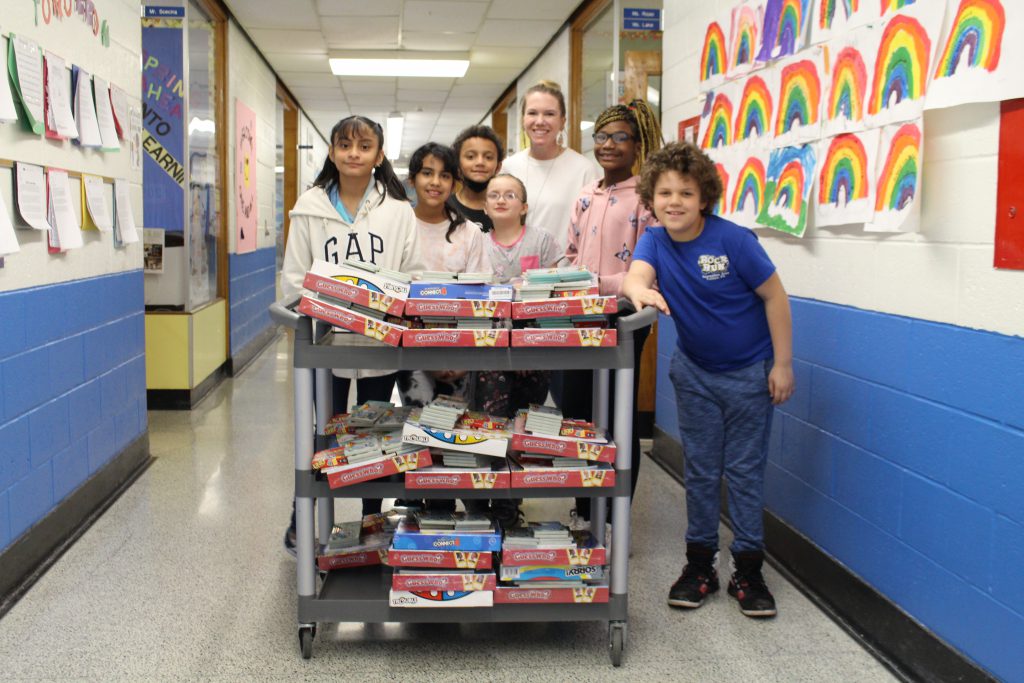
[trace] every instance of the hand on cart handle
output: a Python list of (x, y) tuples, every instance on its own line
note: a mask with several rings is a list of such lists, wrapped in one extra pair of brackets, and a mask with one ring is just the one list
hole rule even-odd
[(634, 306), (638, 312), (645, 306), (653, 306), (666, 315), (672, 315), (664, 298), (658, 291), (649, 288), (633, 292), (631, 299)]

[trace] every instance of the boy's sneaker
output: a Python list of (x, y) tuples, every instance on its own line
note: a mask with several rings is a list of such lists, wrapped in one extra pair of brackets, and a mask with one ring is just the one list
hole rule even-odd
[(687, 554), (687, 563), (681, 575), (671, 588), (667, 603), (671, 606), (694, 609), (701, 606), (706, 596), (718, 591), (720, 587), (717, 572), (714, 565), (715, 561), (716, 551), (702, 546), (688, 545)]
[(570, 520), (568, 526), (571, 531), (590, 531), (590, 520), (584, 518), (578, 514), (577, 509), (574, 508), (570, 510)]
[(297, 558), (296, 543), (296, 527), (293, 525), (286, 530), (284, 537), (284, 550), (293, 558)]
[(775, 601), (765, 582), (761, 571), (764, 556), (762, 551), (748, 551), (733, 554), (735, 569), (727, 588), (729, 594), (737, 599), (742, 614), (749, 617), (760, 618), (776, 616), (777, 612)]

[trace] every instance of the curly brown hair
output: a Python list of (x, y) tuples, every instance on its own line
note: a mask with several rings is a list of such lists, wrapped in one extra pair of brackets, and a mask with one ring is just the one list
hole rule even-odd
[(723, 192), (722, 184), (714, 163), (701, 149), (689, 142), (677, 142), (669, 144), (649, 156), (642, 169), (638, 190), (641, 201), (649, 209), (653, 211), (653, 201), (655, 186), (661, 175), (667, 171), (674, 171), (682, 175), (691, 177), (699, 186), (701, 201), (705, 204), (700, 213), (705, 216), (710, 215)]

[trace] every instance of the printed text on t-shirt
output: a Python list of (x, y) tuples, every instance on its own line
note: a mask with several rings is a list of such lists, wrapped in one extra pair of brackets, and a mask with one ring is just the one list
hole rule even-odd
[(701, 269), (702, 275), (705, 280), (712, 281), (722, 279), (729, 275), (729, 260), (727, 255), (709, 255), (705, 254), (698, 257), (698, 264)]

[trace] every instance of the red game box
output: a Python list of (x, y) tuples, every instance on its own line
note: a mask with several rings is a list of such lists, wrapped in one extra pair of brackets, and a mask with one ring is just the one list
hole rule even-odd
[(386, 564), (387, 547), (375, 549), (366, 550), (350, 553), (344, 553), (328, 556), (318, 556), (317, 565), (321, 571), (328, 571), (345, 568)]
[(614, 487), (616, 478), (616, 471), (606, 463), (601, 463), (601, 467), (596, 470), (585, 470), (570, 468), (540, 467), (525, 469), (516, 462), (510, 462), (512, 488), (549, 488), (572, 487)]
[(316, 260), (302, 282), (304, 288), (341, 300), (353, 302), (384, 313), (401, 316), (405, 307), (409, 289), (409, 285), (362, 270), (331, 264), (325, 261)]
[(604, 297), (562, 297), (542, 300), (514, 302), (512, 306), (512, 318), (517, 320), (538, 318), (609, 314), (617, 312), (617, 298), (613, 296)]
[(485, 590), (492, 591), (496, 588), (496, 573), (440, 573), (394, 574), (392, 578), (392, 589), (408, 591), (481, 591)]
[(510, 473), (507, 469), (489, 472), (481, 472), (443, 467), (433, 467), (406, 473), (405, 484), (407, 489), (473, 489), (478, 490), (505, 489), (510, 487)]
[(602, 565), (607, 564), (607, 553), (605, 547), (582, 548), (537, 549), (503, 549), (501, 559), (503, 566), (560, 565), (569, 565), (573, 566), (586, 565)]
[(538, 328), (512, 329), (511, 347), (617, 347), (617, 330), (600, 328), (542, 329)]
[(431, 465), (432, 461), (429, 449), (424, 448), (414, 452), (391, 456), (383, 456), (379, 460), (353, 465), (345, 465), (322, 470), (327, 476), (328, 485), (332, 488), (338, 488), (388, 476)]
[(386, 564), (395, 567), (445, 568), (456, 569), (493, 569), (493, 553), (478, 551), (435, 551), (413, 550), (398, 550), (393, 548), (388, 550)]
[(457, 299), (417, 299), (408, 299), (405, 306), (405, 313), (406, 317), (421, 316), (433, 317), (496, 318), (507, 318), (511, 316), (512, 303), (508, 301)]
[(309, 316), (328, 323), (377, 340), (389, 345), (397, 347), (401, 342), (402, 334), (407, 328), (402, 326), (375, 319), (346, 308), (317, 300), (304, 295), (297, 310)]
[(402, 344), (407, 347), (508, 347), (510, 338), (509, 329), (487, 329), (483, 330), (461, 329), (406, 329), (402, 334)]
[(495, 589), (494, 596), (494, 604), (512, 604), (517, 603), (524, 604), (547, 603), (607, 603), (609, 599), (609, 591), (607, 586), (584, 586), (568, 588), (541, 588), (519, 587), (504, 587), (500, 586)]
[(594, 461), (614, 463), (616, 454), (616, 447), (614, 443), (560, 436), (538, 435), (527, 433), (525, 429), (525, 414), (521, 413), (516, 416), (510, 447), (515, 451), (537, 453), (567, 457), (572, 457)]

